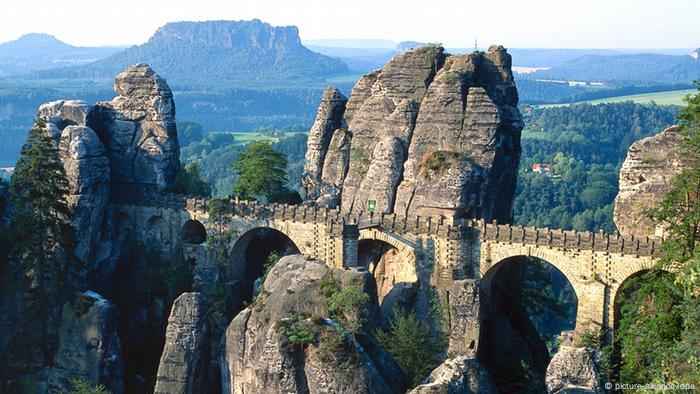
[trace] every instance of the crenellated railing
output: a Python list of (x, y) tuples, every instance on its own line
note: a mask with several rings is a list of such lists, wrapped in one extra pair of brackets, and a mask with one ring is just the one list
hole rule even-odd
[[(232, 214), (236, 216), (260, 219), (290, 220), (311, 223), (326, 223), (331, 233), (340, 234), (346, 224), (357, 225), (359, 229), (378, 227), (399, 234), (432, 235), (453, 239), (464, 237), (467, 232), (477, 231), (480, 240), (502, 242), (570, 249), (641, 255), (655, 255), (663, 239), (655, 237), (636, 238), (632, 236), (624, 237), (619, 234), (607, 234), (603, 232), (594, 232), (518, 226), (472, 219), (450, 219), (442, 217), (416, 216), (409, 218), (391, 213), (364, 212), (342, 213), (339, 208), (320, 207), (312, 205), (268, 204), (229, 197), (227, 204)], [(113, 201), (120, 203), (163, 207), (175, 209), (186, 209), (194, 212), (207, 213), (210, 200), (152, 191), (133, 190), (118, 196), (112, 196)]]

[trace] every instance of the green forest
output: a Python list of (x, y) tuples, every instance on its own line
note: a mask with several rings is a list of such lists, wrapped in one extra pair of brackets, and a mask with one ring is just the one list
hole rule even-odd
[[(516, 224), (592, 231), (602, 229), (610, 233), (616, 232), (612, 218), (613, 202), (618, 190), (618, 173), (629, 147), (635, 141), (657, 133), (675, 123), (679, 108), (675, 106), (645, 105), (628, 102), (615, 104), (587, 105), (583, 104), (556, 108), (537, 108), (526, 114), (526, 123), (522, 138), (522, 152), (514, 208)], [(542, 174), (531, 171), (534, 163), (552, 164), (552, 174)]]

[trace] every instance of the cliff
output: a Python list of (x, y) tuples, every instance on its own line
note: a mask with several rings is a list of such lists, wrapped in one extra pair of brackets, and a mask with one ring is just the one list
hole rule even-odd
[(644, 215), (644, 211), (655, 206), (663, 197), (664, 193), (669, 190), (673, 177), (689, 164), (678, 154), (677, 150), (683, 139), (678, 126), (672, 126), (653, 136), (645, 138), (636, 142), (630, 146), (627, 156), (620, 170), (619, 183), (619, 192), (615, 200), (614, 211), (614, 221), (620, 233), (627, 236), (633, 235), (641, 238), (654, 235), (663, 236), (663, 229), (654, 225), (652, 220)]
[(511, 57), (502, 46), (492, 46), (488, 52), (457, 56), (445, 54), (442, 47), (427, 46), (415, 48), (394, 58), (381, 69), (365, 75), (355, 86), (347, 102), (335, 89), (327, 88), (309, 136), (307, 159), (303, 179), (309, 202), (325, 206), (340, 206), (343, 211), (354, 213), (368, 210), (368, 201), (375, 200), (377, 212), (395, 213), (401, 216), (436, 214), (447, 216), (476, 217), (506, 222), (512, 220), (512, 201), (520, 149), (520, 134), (523, 124), (517, 107), (518, 97), (511, 70)]

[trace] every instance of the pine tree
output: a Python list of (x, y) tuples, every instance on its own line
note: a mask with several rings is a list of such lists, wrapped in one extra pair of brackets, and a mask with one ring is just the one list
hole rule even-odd
[(11, 196), (15, 209), (12, 224), (13, 234), (11, 255), (18, 263), (19, 270), (28, 280), (26, 319), (38, 319), (40, 330), (38, 334), (39, 348), (45, 361), (49, 361), (51, 354), (51, 337), (49, 321), (64, 300), (69, 288), (71, 269), (69, 262), (72, 255), (74, 232), (71, 222), (71, 212), (67, 200), (69, 185), (64, 168), (59, 158), (57, 146), (45, 128), (45, 124), (41, 119), (37, 119), (35, 126), (31, 129), (26, 143), (23, 148), (11, 181)]

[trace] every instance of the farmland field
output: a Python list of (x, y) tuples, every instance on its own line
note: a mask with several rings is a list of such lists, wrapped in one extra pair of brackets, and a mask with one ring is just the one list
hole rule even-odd
[[(694, 89), (689, 89), (685, 90), (680, 90), (650, 93), (633, 95), (619, 96), (600, 99), (577, 102), (573, 104), (580, 104), (584, 103), (594, 105), (608, 103), (615, 103), (629, 101), (642, 104), (654, 102), (660, 105), (684, 105), (683, 99), (689, 94), (698, 92)], [(542, 108), (567, 106), (571, 104), (549, 104), (547, 105), (537, 106)]]

